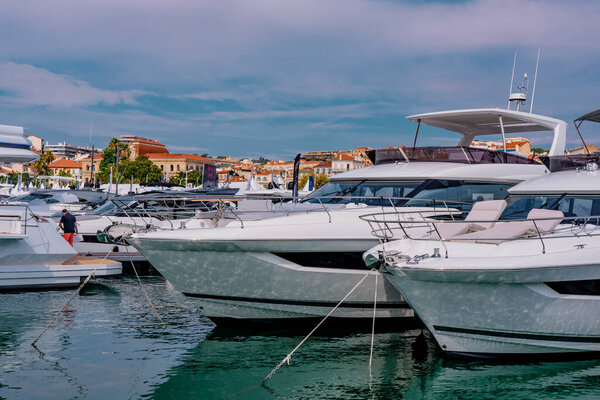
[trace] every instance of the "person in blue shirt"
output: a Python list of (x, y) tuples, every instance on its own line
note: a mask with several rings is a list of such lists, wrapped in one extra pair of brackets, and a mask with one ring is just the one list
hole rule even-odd
[(62, 211), (62, 216), (59, 223), (59, 228), (63, 230), (63, 238), (73, 247), (73, 242), (74, 236), (78, 231), (77, 227), (76, 218), (72, 215), (64, 208)]

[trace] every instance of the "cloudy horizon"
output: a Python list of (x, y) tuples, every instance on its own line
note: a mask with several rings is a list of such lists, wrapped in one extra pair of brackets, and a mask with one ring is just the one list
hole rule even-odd
[[(0, 60), (0, 124), (24, 126), (53, 144), (63, 140), (77, 145), (89, 145), (89, 126), (93, 125), (93, 142), (103, 147), (113, 135), (133, 134), (161, 140), (173, 151), (287, 159), (297, 152), (408, 144), (415, 126), (403, 118), (410, 114), (459, 108), (506, 107), (514, 50), (518, 51), (516, 82), (527, 72), (532, 84), (538, 47), (542, 50), (533, 111), (568, 121), (599, 107), (600, 28), (596, 21), (600, 5), (592, 1), (470, 1), (314, 0), (292, 1), (264, 0), (200, 1), (98, 1), (80, 2), (53, 0), (37, 2), (23, 1), (0, 4), (2, 56)], [(436, 129), (424, 130), (422, 144), (447, 144), (457, 136)], [(589, 142), (599, 144), (594, 138), (600, 129), (585, 126)], [(535, 145), (547, 146), (548, 135), (532, 136)], [(576, 145), (577, 137), (571, 128), (568, 143)]]

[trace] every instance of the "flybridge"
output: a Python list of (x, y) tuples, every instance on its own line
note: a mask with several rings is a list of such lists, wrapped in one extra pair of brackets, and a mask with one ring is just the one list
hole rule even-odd
[(469, 164), (497, 164), (501, 163), (510, 164), (541, 164), (537, 160), (516, 154), (500, 152), (482, 148), (478, 148), (463, 146), (440, 146), (436, 147), (427, 147), (405, 148), (383, 149), (372, 150), (367, 152), (368, 157), (374, 165), (386, 164), (398, 162), (447, 162)]
[(415, 149), (420, 126), (422, 124), (433, 126), (461, 134), (462, 138), (458, 141), (458, 146), (468, 146), (476, 136), (484, 135), (501, 134), (503, 138), (505, 153), (506, 151), (506, 134), (539, 131), (553, 131), (554, 135), (549, 154), (551, 156), (564, 154), (566, 139), (567, 123), (561, 120), (540, 115), (511, 110), (499, 109), (467, 109), (418, 114), (407, 117), (408, 120), (418, 122), (413, 143)]
[(22, 163), (34, 161), (38, 159), (38, 155), (30, 150), (31, 144), (25, 135), (26, 131), (23, 127), (15, 126), (0, 125), (0, 156), (4, 162), (11, 163)]

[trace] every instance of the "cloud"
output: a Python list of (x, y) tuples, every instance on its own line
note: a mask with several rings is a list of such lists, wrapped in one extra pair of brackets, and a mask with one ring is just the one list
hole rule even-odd
[(68, 76), (55, 74), (45, 69), (35, 67), (31, 65), (8, 62), (0, 62), (0, 89), (9, 94), (4, 97), (8, 97), (10, 102), (29, 106), (59, 106), (63, 107), (86, 106), (98, 104), (115, 105), (119, 104), (134, 105), (138, 104), (135, 97), (143, 94), (146, 92), (133, 90), (127, 91), (112, 91), (95, 88), (86, 82), (72, 78)]
[(206, 91), (202, 92), (183, 94), (174, 96), (170, 96), (175, 99), (189, 99), (207, 101), (214, 101), (237, 100), (247, 100), (248, 96), (230, 92), (224, 91)]
[[(598, 70), (600, 66), (600, 26), (596, 22), (600, 4), (594, 1), (480, 0), (441, 2), (370, 0), (229, 0), (175, 0), (168, 2), (157, 0), (91, 0), (83, 3), (63, 0), (0, 2), (0, 118), (51, 130), (58, 140), (62, 133), (85, 138), (90, 119), (100, 135), (132, 133), (156, 138), (177, 146), (198, 145), (212, 153), (265, 151), (272, 154), (292, 148), (342, 148), (374, 144), (402, 144), (409, 141), (415, 127), (403, 120), (404, 115), (445, 109), (505, 106), (514, 48), (519, 50), (517, 77), (528, 71), (532, 77), (538, 45), (543, 48), (534, 111), (569, 120), (600, 101)], [(563, 101), (567, 89), (569, 101)]]

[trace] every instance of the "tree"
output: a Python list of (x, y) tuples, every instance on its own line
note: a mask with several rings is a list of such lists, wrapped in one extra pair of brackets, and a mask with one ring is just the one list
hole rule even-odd
[(298, 186), (300, 191), (304, 186), (305, 186), (309, 178), (309, 176), (314, 176), (311, 172), (310, 174), (306, 174), (302, 176), (299, 180)]
[(303, 175), (299, 180), (299, 185), (298, 183), (299, 189), (305, 188), (304, 187), (309, 179), (309, 175), (313, 177), (314, 188), (317, 189), (322, 186), (329, 181), (327, 175), (323, 174), (319, 174), (315, 176), (312, 172), (309, 174)]
[(549, 151), (542, 148), (536, 147), (535, 148), (531, 148), (531, 151), (535, 154), (540, 154), (548, 152)]
[[(71, 174), (64, 170), (60, 170), (58, 174), (59, 177), (64, 177), (73, 178), (73, 176)], [(67, 181), (61, 181), (63, 180), (59, 181), (59, 184), (61, 188), (69, 185), (69, 182)]]
[(49, 166), (54, 160), (54, 154), (48, 151), (42, 154), (41, 154), (38, 160), (34, 162), (32, 166), (34, 171), (38, 175), (50, 175), (50, 170)]
[(152, 163), (146, 155), (140, 155), (134, 160), (125, 159), (119, 163), (119, 174), (124, 182), (128, 181), (133, 175), (133, 183), (156, 182), (160, 181), (163, 174), (159, 167)]
[(319, 174), (315, 177), (314, 186), (315, 184), (315, 189), (318, 189), (329, 181), (327, 175), (323, 174)]
[[(109, 181), (110, 173), (110, 167), (113, 166), (113, 172), (116, 173), (116, 153), (117, 145), (119, 148), (119, 161), (128, 160), (130, 156), (130, 152), (129, 148), (126, 143), (122, 143), (116, 138), (112, 138), (108, 146), (104, 150), (102, 154), (102, 159), (99, 166), (99, 170), (96, 176), (102, 183), (106, 183)], [(122, 176), (121, 172), (118, 173)]]
[[(191, 183), (192, 185), (196, 185), (196, 182), (199, 186), (202, 182), (202, 175), (201, 171), (196, 170), (192, 170), (187, 173), (187, 183)], [(184, 186), (186, 185), (186, 171), (180, 171), (174, 176), (170, 178), (170, 183), (173, 183)]]
[(272, 160), (267, 159), (262, 156), (260, 158), (256, 160), (251, 160), (256, 164), (263, 165)]
[(208, 153), (204, 153), (200, 155), (201, 157), (208, 158), (209, 157)]

